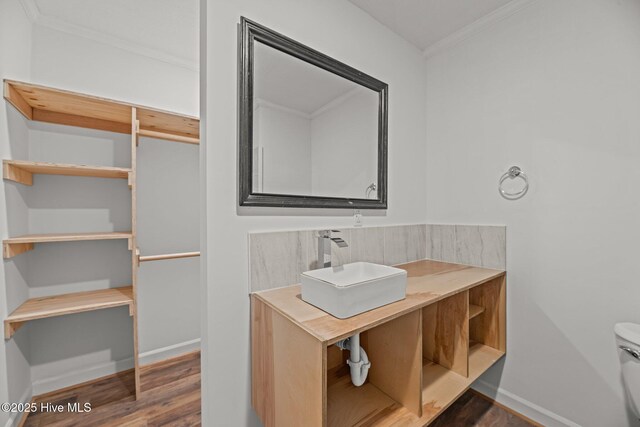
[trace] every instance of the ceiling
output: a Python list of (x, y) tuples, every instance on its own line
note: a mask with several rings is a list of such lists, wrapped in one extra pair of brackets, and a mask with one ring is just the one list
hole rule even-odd
[(377, 20), (410, 42), (423, 51), (446, 38), (511, 2), (510, 0), (363, 0), (348, 0), (369, 14)]
[(21, 1), (29, 3), (35, 20), (40, 24), (69, 32), (73, 32), (93, 38), (99, 38), (108, 43), (117, 44), (124, 48), (161, 52), (179, 62), (196, 66), (198, 61), (199, 50), (199, 0), (25, 0)]
[[(198, 62), (199, 24), (199, 0), (21, 0), (35, 22), (41, 25), (72, 33), (180, 65), (196, 70)], [(348, 0), (424, 52), (436, 44), (477, 25), (484, 18), (488, 21), (492, 14), (496, 16), (510, 8), (514, 9), (528, 0)]]
[(329, 103), (350, 93), (360, 86), (339, 76), (270, 47), (257, 41), (254, 46), (254, 98), (307, 115), (311, 115)]

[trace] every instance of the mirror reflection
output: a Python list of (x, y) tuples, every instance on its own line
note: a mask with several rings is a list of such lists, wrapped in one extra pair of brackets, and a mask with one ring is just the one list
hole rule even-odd
[(254, 46), (253, 117), (253, 168), (252, 191), (256, 193), (373, 199), (377, 199), (378, 159), (378, 123), (379, 93), (257, 41)]

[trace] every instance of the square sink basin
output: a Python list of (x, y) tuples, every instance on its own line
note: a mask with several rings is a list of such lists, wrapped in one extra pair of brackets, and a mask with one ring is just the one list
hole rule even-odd
[(304, 272), (301, 276), (302, 300), (313, 305), (337, 318), (343, 319), (404, 299), (406, 294), (407, 271), (397, 268), (365, 262), (357, 262), (335, 267), (330, 267)]

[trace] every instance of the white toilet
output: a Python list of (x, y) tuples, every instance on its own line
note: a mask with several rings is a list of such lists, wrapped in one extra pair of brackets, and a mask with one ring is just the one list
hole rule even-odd
[(640, 418), (640, 325), (632, 323), (617, 323), (614, 328), (622, 370), (623, 380), (630, 404), (637, 417)]

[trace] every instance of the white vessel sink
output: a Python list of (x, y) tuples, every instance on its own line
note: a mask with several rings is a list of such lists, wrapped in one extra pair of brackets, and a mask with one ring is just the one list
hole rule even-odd
[(407, 271), (397, 268), (365, 262), (358, 262), (335, 267), (330, 267), (305, 272), (301, 274), (302, 297), (304, 301), (317, 307), (338, 318), (347, 318), (405, 298), (406, 292)]

